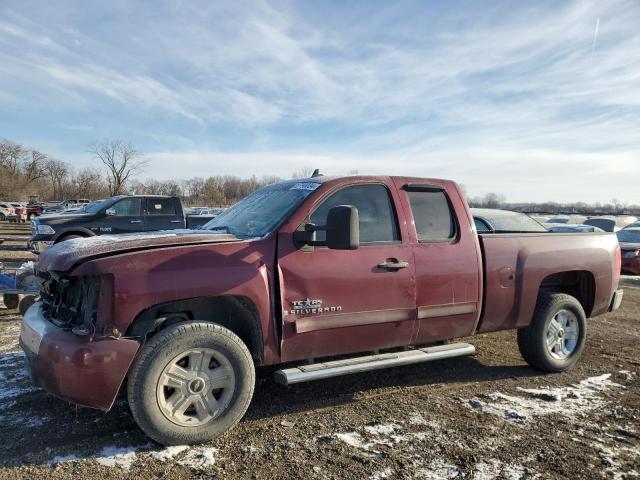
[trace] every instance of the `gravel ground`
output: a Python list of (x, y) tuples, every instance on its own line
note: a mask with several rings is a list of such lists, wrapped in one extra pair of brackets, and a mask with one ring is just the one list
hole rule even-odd
[[(386, 478), (466, 479), (587, 478), (637, 478), (640, 474), (640, 353), (640, 288), (629, 278), (621, 310), (590, 321), (586, 348), (580, 362), (568, 373), (545, 375), (525, 365), (517, 350), (514, 331), (468, 338), (477, 348), (477, 356), (368, 373), (284, 388), (274, 383), (268, 371), (260, 371), (256, 395), (244, 420), (220, 440), (204, 446), (163, 448), (149, 441), (135, 425), (123, 398), (109, 414), (71, 406), (33, 387), (24, 372), (17, 342), (20, 318), (17, 313), (0, 308), (0, 478), (82, 478), (93, 479), (124, 478), (311, 478), (381, 479)], [(0, 246), (0, 261), (31, 259), (31, 255), (6, 242)], [(13, 238), (27, 238), (28, 229), (11, 227)], [(7, 238), (9, 231), (0, 224), (0, 238)]]

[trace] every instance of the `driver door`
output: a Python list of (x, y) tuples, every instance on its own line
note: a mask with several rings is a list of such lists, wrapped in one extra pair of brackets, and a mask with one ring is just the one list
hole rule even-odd
[[(399, 224), (395, 208), (397, 194), (394, 188), (378, 183), (345, 186), (333, 192), (312, 211), (309, 221), (317, 225), (325, 225), (329, 209), (339, 205), (351, 205), (358, 208), (360, 225), (360, 247), (355, 250), (335, 250), (324, 247), (301, 247), (294, 244), (291, 233), (281, 233), (278, 242), (278, 268), (283, 313), (282, 336), (282, 360), (287, 361), (367, 351), (409, 344), (415, 324), (415, 282), (411, 247), (408, 243), (404, 225)], [(403, 268), (391, 269), (380, 266), (386, 262), (406, 262)], [(324, 232), (318, 232), (318, 240), (324, 240)]]
[(115, 215), (106, 216), (105, 221), (105, 229), (101, 229), (101, 233), (110, 233), (115, 234), (124, 233), (141, 232), (144, 228), (144, 222), (142, 214), (142, 199), (138, 197), (131, 197), (120, 200), (109, 208), (115, 210)]

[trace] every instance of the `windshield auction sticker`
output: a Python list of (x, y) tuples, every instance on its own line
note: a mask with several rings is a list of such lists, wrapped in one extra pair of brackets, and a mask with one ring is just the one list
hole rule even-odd
[(320, 183), (312, 182), (300, 182), (302, 183), (297, 183), (293, 185), (290, 189), (291, 190), (308, 190), (312, 191), (316, 189), (320, 186)]

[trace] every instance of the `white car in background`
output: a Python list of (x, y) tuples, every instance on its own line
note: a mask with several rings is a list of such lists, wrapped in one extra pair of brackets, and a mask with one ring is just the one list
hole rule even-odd
[(6, 220), (9, 216), (14, 214), (15, 212), (15, 207), (13, 207), (10, 203), (6, 202), (0, 202), (0, 221), (2, 221)]

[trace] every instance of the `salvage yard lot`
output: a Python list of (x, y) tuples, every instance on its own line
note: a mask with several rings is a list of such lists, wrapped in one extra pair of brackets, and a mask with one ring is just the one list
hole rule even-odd
[[(22, 368), (23, 358), (17, 343), (20, 319), (16, 311), (0, 310), (0, 478), (208, 478), (467, 478), (483, 480), (494, 478), (634, 478), (640, 476), (640, 287), (625, 285), (625, 298), (620, 311), (590, 321), (586, 350), (576, 367), (567, 373), (548, 375), (527, 367), (518, 352), (513, 331), (469, 339), (478, 348), (476, 357), (442, 361), (293, 386), (287, 389), (273, 383), (269, 371), (260, 371), (256, 394), (244, 420), (220, 440), (204, 446), (164, 448), (150, 441), (136, 426), (123, 398), (109, 414), (72, 406), (33, 387)], [(7, 239), (0, 247), (0, 260), (10, 267), (34, 258), (26, 249), (28, 226), (12, 226), (0, 222), (0, 238)]]

